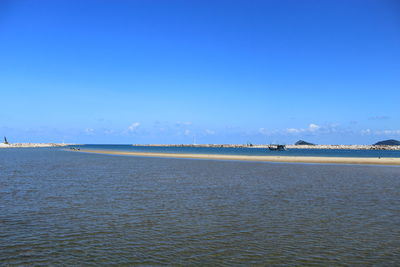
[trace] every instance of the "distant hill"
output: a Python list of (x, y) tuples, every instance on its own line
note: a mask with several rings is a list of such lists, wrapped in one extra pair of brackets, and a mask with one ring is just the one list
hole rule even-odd
[(298, 141), (294, 144), (297, 145), (316, 145), (312, 143), (311, 143), (301, 140)]
[(374, 144), (375, 145), (400, 145), (400, 141), (392, 139), (390, 139), (388, 140), (380, 141)]

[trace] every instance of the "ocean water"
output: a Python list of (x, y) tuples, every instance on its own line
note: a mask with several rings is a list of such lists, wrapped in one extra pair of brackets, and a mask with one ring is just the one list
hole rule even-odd
[(81, 145), (79, 146), (70, 146), (73, 147), (78, 147), (82, 149), (101, 150), (127, 151), (136, 152), (149, 152), (172, 153), (206, 154), (217, 154), (240, 155), (271, 156), (275, 155), (286, 156), (313, 156), (348, 157), (400, 157), (400, 150), (357, 150), (335, 149), (289, 149), (285, 151), (274, 151), (264, 148), (232, 148), (224, 147), (220, 148), (210, 147), (212, 148), (204, 147), (174, 147), (152, 146), (113, 145)]
[(118, 265), (204, 265), (217, 266), (252, 265), (379, 266), (400, 266), (400, 168), (391, 166), (299, 164), (198, 160), (99, 155), (44, 148), (40, 149), (0, 149), (0, 265)]

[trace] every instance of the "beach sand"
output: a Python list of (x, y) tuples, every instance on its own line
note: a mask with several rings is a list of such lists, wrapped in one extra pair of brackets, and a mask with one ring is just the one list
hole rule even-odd
[(249, 161), (272, 162), (304, 163), (322, 163), (345, 164), (360, 164), (383, 165), (400, 165), (400, 158), (365, 158), (343, 157), (315, 157), (293, 156), (258, 156), (236, 155), (207, 154), (191, 154), (159, 153), (130, 152), (119, 151), (99, 150), (88, 150), (85, 149), (78, 151), (81, 152), (102, 154), (117, 155), (137, 156), (144, 157), (150, 157), (173, 158), (196, 159), (225, 160)]

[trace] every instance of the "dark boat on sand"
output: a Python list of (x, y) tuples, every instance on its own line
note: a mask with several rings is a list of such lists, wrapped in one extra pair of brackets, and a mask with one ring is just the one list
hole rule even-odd
[(272, 144), (268, 146), (269, 151), (270, 150), (277, 151), (282, 151), (286, 150), (286, 146), (284, 145), (274, 144)]

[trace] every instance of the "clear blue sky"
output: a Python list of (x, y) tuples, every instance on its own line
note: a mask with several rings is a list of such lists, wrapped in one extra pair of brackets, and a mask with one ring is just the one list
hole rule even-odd
[(11, 142), (62, 142), (95, 143), (192, 143), (195, 136), (197, 143), (267, 143), (271, 142), (292, 143), (300, 139), (318, 143), (351, 144), (362, 144), (390, 138), (400, 139), (400, 2), (380, 0), (288, 1), (101, 1), (17, 1), (0, 1), (0, 135), (7, 135)]

